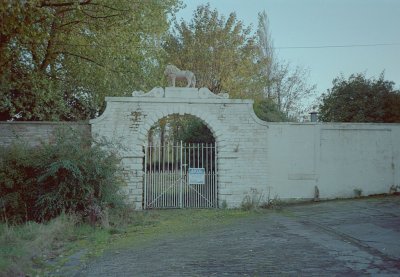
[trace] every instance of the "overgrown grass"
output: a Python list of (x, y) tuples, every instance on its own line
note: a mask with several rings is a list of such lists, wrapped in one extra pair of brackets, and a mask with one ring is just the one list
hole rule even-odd
[[(140, 213), (135, 213), (130, 216), (128, 225), (124, 226), (120, 224), (118, 217), (115, 223), (111, 220), (109, 227), (95, 226), (83, 222), (80, 216), (62, 214), (58, 217), (45, 223), (27, 222), (23, 224), (12, 226), (4, 223), (0, 225), (0, 276), (14, 276), (37, 275), (42, 276), (54, 270), (68, 260), (68, 256), (77, 251), (84, 249), (86, 253), (86, 258), (100, 253), (112, 240), (115, 233), (123, 233), (127, 226), (135, 224), (133, 218)], [(141, 216), (138, 216), (138, 222), (142, 222)]]
[(100, 255), (105, 249), (119, 249), (129, 247), (161, 238), (164, 236), (181, 235), (212, 229), (222, 224), (226, 224), (237, 218), (250, 215), (251, 212), (240, 210), (173, 210), (135, 211), (127, 207), (109, 211), (109, 226), (94, 226), (83, 223), (77, 215), (62, 215), (46, 223), (39, 223), (29, 222), (16, 226), (0, 225), (0, 276), (44, 276), (62, 267), (68, 261), (70, 256), (79, 251), (84, 251), (81, 263), (85, 262), (92, 257)]
[(62, 215), (46, 224), (41, 224), (33, 222), (27, 222), (24, 224), (16, 226), (11, 226), (4, 224), (0, 224), (0, 276), (17, 276), (31, 273), (33, 268), (40, 265), (45, 259), (57, 257), (63, 250), (64, 243), (73, 236), (75, 229), (77, 219), (73, 216)]

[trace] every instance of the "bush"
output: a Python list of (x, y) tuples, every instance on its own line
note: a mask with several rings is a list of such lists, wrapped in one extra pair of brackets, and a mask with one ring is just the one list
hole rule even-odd
[(118, 193), (121, 181), (119, 171), (120, 162), (114, 147), (110, 144), (105, 142), (96, 142), (72, 128), (64, 127), (57, 130), (54, 139), (51, 143), (44, 143), (36, 147), (31, 147), (20, 141), (7, 148), (0, 149), (0, 198), (1, 220), (17, 223), (33, 220), (38, 222), (46, 221), (59, 215), (63, 212), (68, 213), (75, 213), (87, 216), (94, 211), (100, 214), (104, 207), (122, 203), (122, 196)]

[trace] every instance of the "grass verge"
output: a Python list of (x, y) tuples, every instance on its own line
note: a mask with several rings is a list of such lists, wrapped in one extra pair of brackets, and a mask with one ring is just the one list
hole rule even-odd
[(173, 210), (135, 211), (128, 208), (109, 211), (108, 223), (101, 226), (92, 226), (82, 223), (81, 219), (74, 215), (63, 215), (45, 224), (41, 224), (30, 222), (16, 226), (10, 226), (6, 224), (0, 224), (0, 277), (7, 276), (45, 276), (55, 272), (61, 272), (66, 264), (70, 264), (71, 257), (78, 257), (73, 266), (79, 267), (89, 261), (92, 257), (100, 255), (105, 249), (123, 249), (171, 235), (181, 235), (208, 230), (231, 222), (235, 219), (254, 214), (250, 211), (236, 210)]

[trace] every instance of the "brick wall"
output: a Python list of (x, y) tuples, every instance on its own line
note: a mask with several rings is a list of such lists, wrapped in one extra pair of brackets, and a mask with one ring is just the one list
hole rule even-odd
[(90, 125), (86, 122), (30, 122), (0, 122), (0, 146), (7, 146), (17, 139), (20, 139), (27, 142), (33, 146), (37, 145), (41, 142), (48, 142), (54, 135), (56, 129), (65, 126), (71, 127), (71, 128), (83, 131), (85, 133), (89, 136), (91, 135), (91, 130)]

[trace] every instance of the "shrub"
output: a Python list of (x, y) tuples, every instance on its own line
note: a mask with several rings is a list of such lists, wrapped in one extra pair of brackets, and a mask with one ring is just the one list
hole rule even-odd
[(0, 149), (0, 199), (1, 219), (15, 223), (32, 220), (37, 221), (46, 221), (57, 216), (63, 212), (87, 215), (92, 211), (101, 211), (105, 206), (116, 205), (122, 203), (122, 196), (118, 193), (121, 181), (119, 171), (119, 159), (113, 145), (104, 141), (96, 142), (79, 131), (66, 127), (58, 129), (51, 143), (44, 143), (36, 147), (31, 147), (22, 142), (17, 142), (7, 148)]
[(16, 222), (26, 221), (31, 218), (30, 214), (31, 214), (35, 201), (35, 191), (34, 187), (35, 183), (35, 177), (38, 173), (38, 169), (35, 165), (35, 160), (36, 152), (28, 147), (26, 143), (18, 142), (5, 149), (0, 147), (0, 204), (1, 218), (6, 221), (9, 220)]

